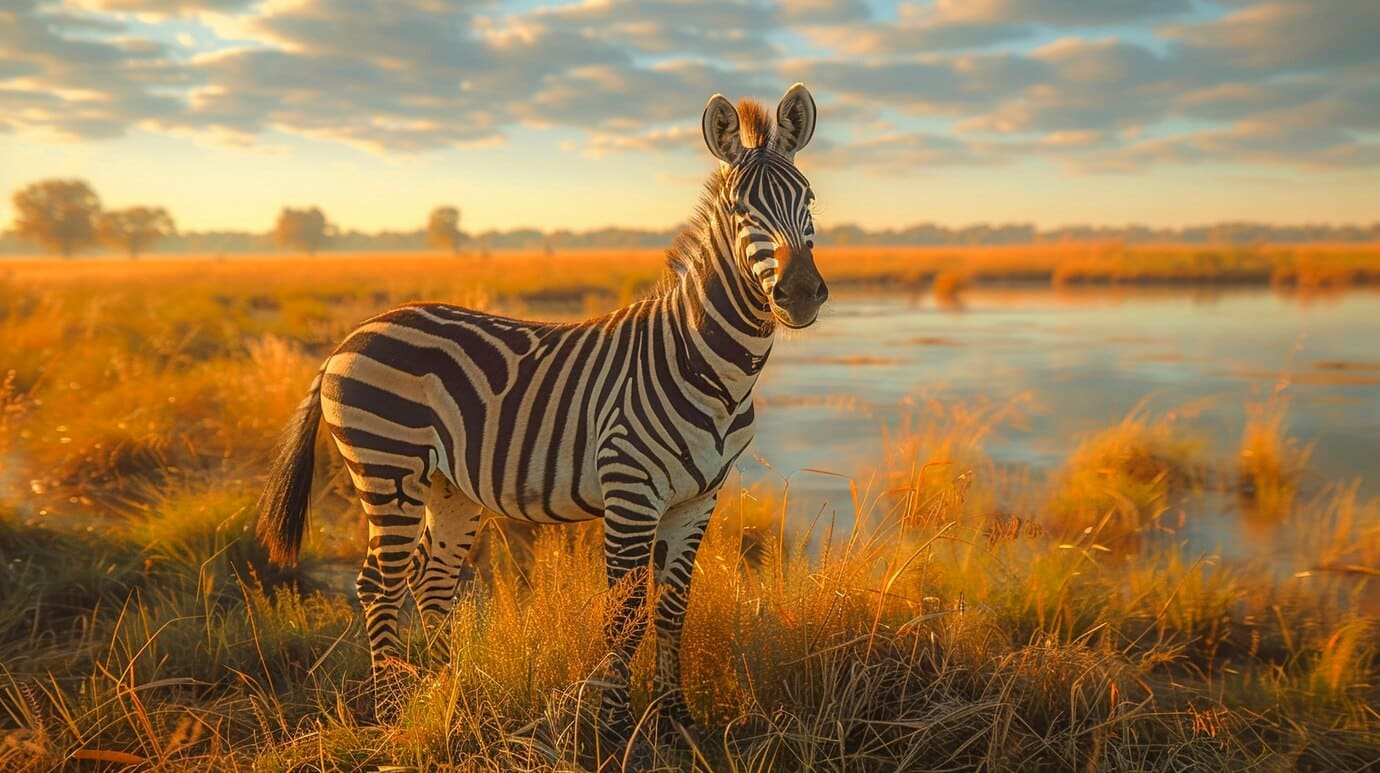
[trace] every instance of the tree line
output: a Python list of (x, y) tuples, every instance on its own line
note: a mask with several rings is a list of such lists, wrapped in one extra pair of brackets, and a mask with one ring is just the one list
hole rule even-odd
[[(103, 209), (99, 196), (86, 181), (75, 179), (48, 179), (32, 183), (12, 193), (14, 220), (11, 231), (0, 237), (0, 249), (11, 245), (4, 242), (27, 243), (68, 258), (80, 251), (97, 245), (124, 252), (131, 258), (136, 258), (155, 244), (175, 240), (180, 236), (172, 217), (163, 206), (136, 206), (112, 210)], [(279, 214), (270, 233), (275, 246), (314, 254), (338, 238), (339, 232), (318, 207), (295, 208), (284, 206)], [(427, 245), (458, 253), (466, 237), (459, 229), (460, 211), (454, 206), (440, 206), (431, 211), (425, 231)], [(224, 247), (237, 243), (234, 232), (226, 232), (222, 237)]]
[(97, 243), (127, 252), (132, 259), (159, 239), (175, 232), (175, 223), (163, 207), (136, 206), (115, 210), (103, 210), (99, 197), (84, 181), (72, 179), (54, 179), (36, 182), (14, 193), (14, 234), (68, 258), (78, 251)]
[[(269, 231), (178, 231), (168, 210), (159, 206), (135, 206), (114, 210), (103, 210), (98, 194), (82, 179), (50, 179), (33, 183), (13, 193), (14, 221), (10, 230), (0, 234), (0, 253), (18, 254), (32, 251), (34, 245), (66, 257), (97, 245), (135, 257), (151, 249), (188, 254), (218, 254), (286, 249), (313, 254), (323, 249), (387, 252), (441, 249), (457, 255), (469, 249), (484, 254), (497, 249), (558, 251), (595, 248), (658, 248), (668, 246), (680, 227), (661, 229), (607, 228), (582, 231), (524, 228), (468, 233), (460, 229), (461, 211), (447, 204), (433, 208), (423, 226), (414, 230), (385, 230), (371, 233), (343, 229), (329, 220), (319, 207), (283, 207)], [(1072, 226), (1042, 230), (1031, 224), (978, 224), (960, 227), (921, 223), (899, 228), (866, 230), (852, 223), (823, 228), (816, 237), (821, 243), (848, 246), (966, 246), (1106, 242), (1141, 244), (1380, 243), (1380, 222), (1364, 225), (1271, 225), (1244, 221), (1177, 228)]]

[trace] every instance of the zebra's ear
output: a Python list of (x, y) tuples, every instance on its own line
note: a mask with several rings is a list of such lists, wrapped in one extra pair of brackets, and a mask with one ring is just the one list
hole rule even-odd
[(722, 94), (716, 94), (710, 98), (702, 118), (702, 127), (704, 138), (709, 149), (714, 156), (731, 165), (741, 156), (743, 148), (741, 140), (739, 116), (735, 107)]
[(808, 89), (801, 83), (796, 83), (785, 93), (777, 109), (777, 139), (776, 150), (791, 158), (811, 140), (814, 131), (816, 120), (816, 105)]

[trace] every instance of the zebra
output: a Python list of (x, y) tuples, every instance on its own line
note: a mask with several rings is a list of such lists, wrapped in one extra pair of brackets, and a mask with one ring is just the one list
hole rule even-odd
[[(656, 635), (655, 688), (665, 728), (695, 726), (680, 688), (680, 641), (694, 561), (724, 479), (754, 434), (753, 389), (772, 349), (776, 328), (806, 328), (815, 322), (829, 292), (813, 260), (813, 190), (794, 160), (815, 131), (816, 106), (806, 86), (797, 83), (784, 94), (773, 118), (761, 104), (745, 100), (736, 107), (719, 93), (710, 98), (702, 118), (703, 139), (720, 164), (707, 183), (695, 216), (668, 249), (668, 277), (652, 296), (598, 318), (576, 323), (527, 322), (440, 303), (407, 304), (362, 322), (326, 359), (285, 430), (258, 506), (257, 535), (280, 565), (298, 559), (312, 483), (315, 437), (322, 420), (344, 461), (368, 520), (368, 547), (356, 584), (369, 644), (376, 705), (382, 705), (400, 665), (399, 615), (409, 590), (424, 624), (432, 627), (449, 612), (484, 510), (539, 524), (602, 518), (607, 579), (618, 601), (603, 624), (611, 658), (599, 710), (600, 737), (625, 749), (635, 727), (629, 699), (629, 664), (652, 616)], [(653, 615), (644, 610), (653, 580), (659, 589)]]

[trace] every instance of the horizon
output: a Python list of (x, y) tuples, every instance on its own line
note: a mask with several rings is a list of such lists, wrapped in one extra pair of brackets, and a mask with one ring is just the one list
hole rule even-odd
[(416, 230), (434, 206), (456, 205), (465, 231), (670, 229), (687, 219), (714, 164), (699, 134), (700, 113), (712, 92), (773, 104), (795, 80), (810, 87), (822, 111), (816, 137), (798, 158), (819, 194), (821, 227), (855, 224), (872, 232), (931, 223), (955, 229), (978, 224), (1030, 224), (1043, 231), (1077, 227), (1181, 228), (1241, 222), (1283, 227), (1374, 224), (1380, 217), (1373, 193), (1380, 185), (1379, 3), (1161, 0), (1077, 7), (1061, 0), (902, 3), (823, 0), (783, 5), (761, 2), (439, 2), (420, 8), (315, 0), (278, 2), (157, 0), (89, 0), (63, 5), (24, 0), (0, 16), (0, 229), (12, 227), (11, 193), (40, 178), (73, 177), (88, 180), (107, 206), (164, 205), (183, 232), (264, 232), (282, 207), (319, 206), (333, 224), (365, 233)]

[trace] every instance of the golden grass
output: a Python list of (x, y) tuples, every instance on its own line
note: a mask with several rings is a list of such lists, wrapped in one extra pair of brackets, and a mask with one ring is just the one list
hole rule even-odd
[(954, 269), (944, 269), (935, 274), (932, 285), (933, 292), (937, 300), (948, 305), (957, 305), (960, 301), (960, 294), (970, 284), (971, 280), (966, 274)]
[(1333, 245), (1221, 246), (1086, 244), (1079, 243), (972, 247), (895, 247), (873, 246), (821, 247), (815, 258), (829, 282), (882, 284), (923, 287), (935, 281), (942, 272), (979, 284), (994, 282), (1033, 282), (1060, 285), (1099, 284), (1273, 284), (1306, 288), (1338, 287), (1380, 281), (1380, 245)]
[[(1122, 245), (1115, 242), (994, 246), (821, 246), (814, 257), (830, 283), (928, 286), (943, 272), (978, 283), (997, 281), (1032, 281), (1062, 284), (1239, 282), (1322, 288), (1380, 281), (1380, 244), (1234, 245)], [(582, 290), (597, 294), (635, 294), (656, 281), (664, 264), (664, 249), (579, 249), (548, 254), (543, 251), (500, 251), (487, 258), (441, 256), (425, 253), (324, 253), (317, 255), (152, 256), (136, 262), (114, 257), (89, 258), (76, 262), (39, 258), (0, 258), (0, 281), (78, 282), (139, 281), (196, 285), (226, 283), (234, 288), (271, 274), (276, 286), (299, 284), (340, 292), (361, 282), (388, 293), (458, 289), (458, 280), (497, 295), (518, 295), (525, 292), (575, 294)]]
[(1195, 439), (1183, 436), (1169, 419), (1151, 419), (1139, 406), (1118, 423), (1087, 438), (1075, 449), (1057, 478), (1056, 489), (1049, 506), (1049, 517), (1066, 535), (1089, 534), (1108, 542), (1134, 538), (1152, 526), (1171, 504), (1171, 495), (1201, 481), (1193, 463), (1199, 444)]
[[(1265, 572), (1163, 556), (1130, 566), (1099, 557), (1086, 546), (1023, 538), (995, 544), (980, 537), (978, 519), (956, 507), (930, 523), (877, 525), (820, 556), (765, 535), (756, 558), (747, 557), (733, 501), (715, 518), (702, 551), (687, 624), (685, 678), (691, 710), (711, 731), (698, 749), (659, 747), (661, 765), (731, 770), (1053, 766), (1134, 769), (1183, 765), (1252, 766), (1314, 754), (1319, 764), (1348, 766), (1380, 749), (1380, 724), (1368, 710), (1375, 670), (1375, 622), (1325, 602), (1341, 578), (1320, 587), (1280, 585)], [(483, 769), (556, 770), (587, 758), (590, 716), (603, 663), (600, 623), (606, 598), (597, 524), (541, 531), (529, 562), (515, 563), (500, 550), (493, 571), (466, 591), (448, 625), (449, 661), (429, 657), (414, 632), (415, 677), (399, 720), (378, 727), (361, 722), (368, 668), (356, 615), (339, 593), (265, 595), (251, 578), (259, 556), (246, 535), (252, 490), (239, 490), (219, 510), (195, 504), (211, 492), (189, 493), (156, 508), (169, 517), (107, 529), (100, 537), (0, 523), (7, 622), (0, 661), (1, 765), (49, 767), (82, 758), (131, 761), (179, 769), (477, 765)], [(635, 662), (636, 705), (648, 706), (652, 661), (648, 646)]]
[[(273, 440), (325, 352), (359, 319), (406, 299), (447, 298), (506, 312), (576, 315), (609, 307), (658, 276), (659, 256), (639, 252), (619, 257), (497, 256), (490, 261), (334, 256), (299, 260), (6, 262), (0, 275), (0, 581), (0, 770), (133, 765), (153, 769), (353, 769), (376, 765), (493, 770), (571, 770), (589, 759), (591, 713), (604, 663), (599, 629), (607, 602), (597, 525), (523, 531), (497, 521), (485, 526), (477, 570), (445, 632), (453, 658), (442, 658), (413, 632), (414, 675), (397, 722), (366, 724), (368, 656), (347, 587), (363, 546), (358, 517), (324, 477), (303, 571), (286, 584), (251, 540), (251, 509)], [(1173, 424), (1138, 411), (1079, 446), (1050, 484), (1000, 471), (983, 450), (993, 427), (1020, 421), (1026, 402), (922, 401), (909, 421), (884, 437), (841, 508), (859, 525), (784, 523), (790, 490), (730, 484), (700, 554), (685, 636), (688, 704), (707, 730), (698, 746), (656, 749), (663, 769), (735, 770), (1278, 768), (1362, 769), (1380, 755), (1376, 606), (1369, 589), (1380, 560), (1380, 503), (1359, 500), (1354, 484), (1277, 498), (1281, 520), (1309, 523), (1284, 566), (1186, 556), (1159, 513), (1207, 479), (1197, 446)], [(1276, 454), (1251, 474), (1287, 482), (1306, 458), (1265, 413), (1243, 443)], [(636, 706), (650, 706), (651, 645), (635, 661)], [(903, 264), (876, 256), (849, 276), (882, 276)]]
[(1311, 451), (1311, 446), (1287, 435), (1286, 428), (1288, 398), (1285, 393), (1289, 381), (1285, 379), (1278, 382), (1267, 399), (1247, 403), (1237, 478), (1238, 494), (1254, 517), (1273, 520), (1288, 514)]

